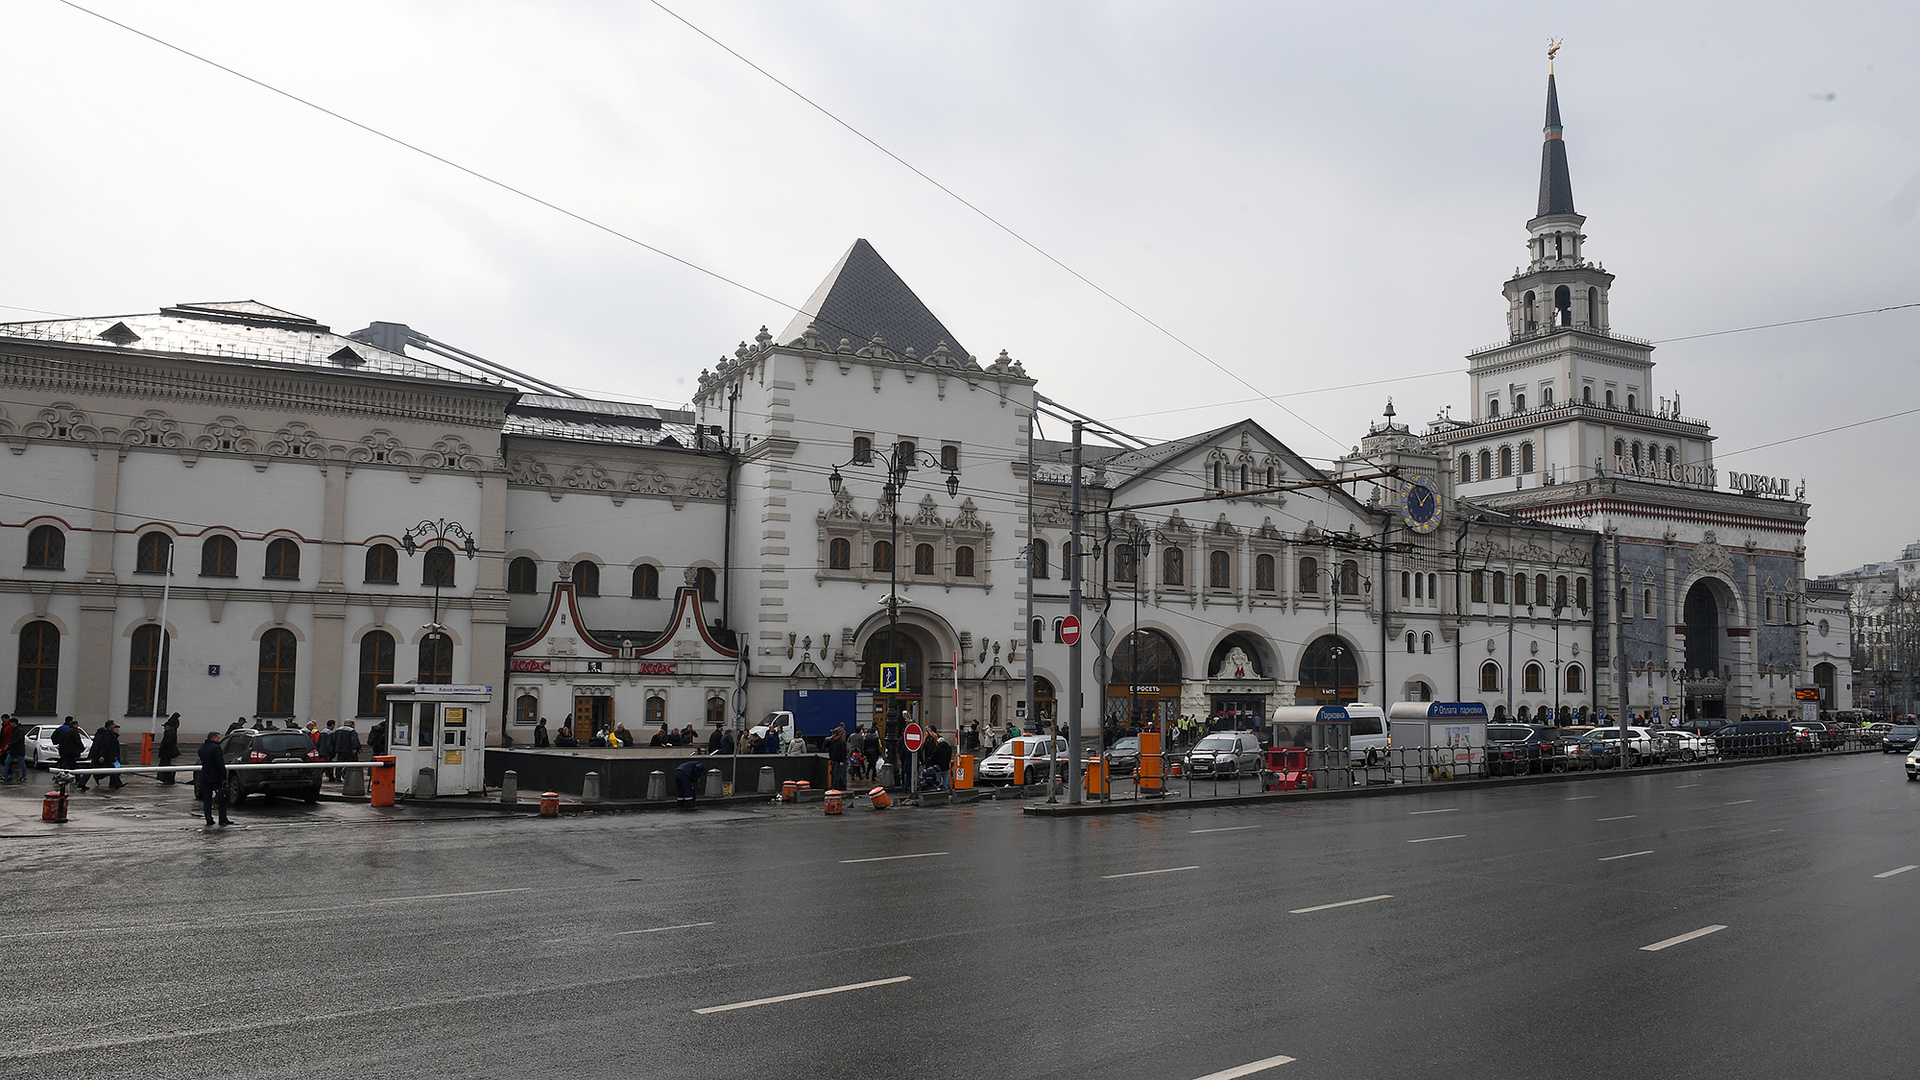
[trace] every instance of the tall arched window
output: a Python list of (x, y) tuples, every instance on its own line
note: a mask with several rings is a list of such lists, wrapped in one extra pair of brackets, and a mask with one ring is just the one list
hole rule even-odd
[(1534, 579), (1534, 602), (1539, 605), (1547, 605), (1549, 597), (1548, 590), (1548, 578), (1543, 574), (1537, 574)]
[(634, 568), (632, 578), (632, 597), (643, 599), (658, 599), (660, 594), (660, 577), (659, 568), (651, 564), (642, 564)]
[(451, 550), (444, 547), (433, 547), (425, 552), (422, 561), (422, 586), (454, 587), (455, 582), (455, 560)]
[(874, 544), (873, 551), (873, 570), (877, 573), (890, 573), (893, 569), (893, 545), (887, 541), (879, 541)]
[(1215, 459), (1211, 464), (1211, 486), (1216, 490), (1223, 490), (1222, 475), (1223, 463)]
[(1417, 636), (1415, 632), (1409, 630), (1405, 637), (1406, 652), (1411, 655), (1416, 653), (1416, 646)]
[(1354, 560), (1346, 560), (1341, 563), (1340, 572), (1340, 590), (1343, 595), (1350, 596), (1359, 596), (1361, 591), (1361, 579), (1358, 562)]
[(1592, 386), (1582, 386), (1582, 404), (1592, 404)]
[(1499, 604), (1507, 604), (1507, 581), (1506, 574), (1501, 571), (1494, 571), (1492, 575), (1492, 603)]
[(155, 715), (155, 678), (158, 674), (158, 712), (166, 712), (171, 653), (169, 638), (158, 625), (150, 624), (135, 628), (130, 641), (129, 687), (127, 713), (132, 716)]
[(1528, 577), (1524, 574), (1515, 574), (1512, 579), (1514, 601), (1514, 605), (1525, 605), (1529, 603), (1528, 596)]
[(716, 571), (710, 567), (701, 567), (696, 570), (695, 584), (700, 598), (705, 602), (714, 602), (717, 597), (717, 585), (718, 579)]
[(914, 557), (914, 574), (919, 575), (933, 575), (935, 571), (935, 551), (933, 545), (926, 543), (916, 545)]
[(1184, 549), (1176, 546), (1170, 546), (1163, 552), (1163, 567), (1162, 584), (1166, 586), (1184, 587)]
[(1481, 692), (1497, 692), (1501, 690), (1500, 668), (1496, 662), (1489, 660), (1481, 665), (1479, 671), (1479, 688)]
[(269, 579), (286, 580), (298, 580), (300, 576), (300, 548), (296, 542), (287, 538), (277, 538), (269, 543), (266, 550), (264, 576)]
[(1134, 583), (1137, 578), (1137, 562), (1132, 545), (1119, 544), (1114, 546), (1113, 561), (1113, 572), (1114, 580), (1119, 583)]
[(1520, 472), (1524, 474), (1531, 474), (1535, 468), (1535, 460), (1534, 445), (1530, 442), (1523, 442), (1520, 446)]
[(27, 556), (25, 566), (30, 569), (64, 569), (64, 532), (52, 524), (43, 524), (31, 530), (28, 537)]
[(140, 536), (136, 551), (136, 572), (146, 574), (166, 574), (169, 568), (173, 543), (172, 537), (165, 532), (151, 531)]
[(1575, 607), (1584, 611), (1588, 606), (1588, 591), (1587, 582), (1584, 577), (1575, 578)]
[(1626, 400), (1626, 405), (1627, 411), (1632, 412), (1637, 411), (1636, 404), (1636, 395), (1629, 393)]
[(1224, 550), (1215, 550), (1209, 553), (1209, 588), (1225, 590), (1232, 588), (1231, 560), (1230, 554)]
[(1615, 407), (1615, 392), (1611, 389), (1605, 390), (1605, 407), (1610, 409)]
[(1524, 392), (1515, 394), (1514, 407), (1514, 412), (1525, 412), (1527, 399)]
[(1064, 618), (1056, 618), (1053, 622), (1053, 643), (1064, 643)]
[(365, 557), (365, 582), (369, 584), (397, 584), (398, 552), (391, 544), (375, 544), (368, 547)]
[(1581, 665), (1574, 663), (1567, 665), (1565, 672), (1565, 690), (1569, 693), (1584, 693), (1584, 674)]
[(1256, 557), (1255, 566), (1255, 591), (1269, 593), (1276, 591), (1276, 561), (1274, 555), (1262, 553)]
[(1513, 455), (1511, 446), (1501, 446), (1499, 450), (1499, 463), (1500, 475), (1504, 477), (1511, 476), (1513, 472)]
[(27, 623), (20, 633), (16, 674), (16, 700), (13, 712), (18, 716), (52, 715), (56, 712), (60, 651), (60, 633), (52, 623), (42, 620)]
[(1032, 620), (1030, 628), (1030, 639), (1032, 643), (1041, 643), (1044, 641), (1045, 629), (1045, 620), (1041, 618), (1036, 618)]
[(1048, 578), (1050, 573), (1049, 559), (1050, 553), (1048, 542), (1043, 539), (1036, 538), (1031, 542), (1030, 555), (1032, 576), (1037, 579)]
[(960, 546), (955, 549), (954, 564), (954, 572), (956, 577), (965, 577), (970, 578), (975, 576), (975, 553), (973, 548), (969, 546)]
[(532, 594), (538, 592), (538, 572), (535, 560), (524, 556), (513, 559), (509, 564), (507, 576), (507, 592), (519, 594)]
[(1528, 662), (1523, 669), (1523, 678), (1524, 692), (1531, 693), (1538, 693), (1543, 691), (1542, 666), (1536, 662)]
[(1483, 480), (1494, 476), (1492, 452), (1484, 448), (1479, 454), (1479, 467), (1477, 475), (1479, 479)]
[(645, 706), (645, 724), (651, 727), (664, 725), (666, 721), (666, 703), (664, 697), (655, 695), (647, 698)]
[(1311, 556), (1301, 556), (1298, 562), (1298, 588), (1302, 593), (1311, 594), (1319, 594), (1319, 570), (1317, 559)]
[(1432, 654), (1432, 648), (1433, 636), (1431, 632), (1426, 632), (1422, 634), (1422, 654)]
[(1473, 603), (1486, 603), (1486, 570), (1474, 570), (1469, 577), (1469, 600)]
[(292, 631), (276, 627), (263, 634), (260, 645), (256, 707), (255, 714), (262, 717), (286, 717), (294, 714), (297, 667), (297, 642)]
[(384, 696), (377, 687), (394, 683), (395, 655), (395, 641), (392, 635), (384, 631), (374, 630), (364, 635), (361, 640), (358, 673), (357, 715), (361, 717), (383, 716), (386, 712)]
[(1569, 596), (1568, 592), (1569, 584), (1569, 578), (1563, 575), (1557, 577), (1555, 581), (1554, 602), (1555, 606), (1563, 608), (1568, 605)]
[(1460, 455), (1458, 466), (1458, 479), (1460, 483), (1471, 482), (1471, 463), (1472, 459), (1470, 454), (1464, 453)]
[(724, 698), (716, 696), (707, 698), (706, 711), (706, 721), (709, 727), (717, 728), (725, 726), (726, 720), (726, 702)]
[(598, 597), (600, 593), (600, 568), (598, 564), (588, 560), (581, 560), (573, 566), (573, 578), (577, 595), (585, 597)]
[(423, 684), (450, 684), (452, 680), (453, 644), (451, 637), (442, 633), (431, 633), (420, 639), (418, 650), (418, 681)]
[(845, 538), (834, 538), (829, 542), (828, 561), (828, 569), (842, 571), (850, 570), (851, 564), (851, 542)]
[(1406, 571), (1402, 571), (1400, 577), (1400, 592), (1402, 601), (1407, 601), (1412, 599), (1412, 593), (1413, 575)]

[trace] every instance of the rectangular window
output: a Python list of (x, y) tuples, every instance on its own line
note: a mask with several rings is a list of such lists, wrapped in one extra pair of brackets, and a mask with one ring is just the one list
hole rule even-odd
[(1472, 603), (1486, 603), (1486, 572), (1481, 570), (1474, 570), (1470, 577), (1470, 597)]

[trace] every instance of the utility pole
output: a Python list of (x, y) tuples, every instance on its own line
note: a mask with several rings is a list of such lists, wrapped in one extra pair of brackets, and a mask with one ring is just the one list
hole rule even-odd
[[(1082, 605), (1082, 456), (1083, 422), (1075, 419), (1072, 429), (1071, 483), (1071, 526), (1070, 533), (1072, 552), (1069, 562), (1069, 599), (1070, 615), (1079, 624)], [(1082, 633), (1069, 648), (1069, 686), (1066, 712), (1071, 718), (1068, 737), (1068, 796), (1070, 805), (1079, 805), (1083, 802), (1080, 780), (1082, 757), (1081, 737), (1082, 717)]]

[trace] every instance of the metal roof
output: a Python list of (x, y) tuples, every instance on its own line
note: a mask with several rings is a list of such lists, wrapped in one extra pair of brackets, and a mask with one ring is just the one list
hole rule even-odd
[(896, 354), (912, 348), (919, 359), (926, 359), (942, 342), (961, 363), (972, 357), (866, 239), (857, 239), (825, 278), (778, 339), (789, 344), (801, 339), (810, 323), (828, 343), (846, 339), (857, 350), (878, 334)]

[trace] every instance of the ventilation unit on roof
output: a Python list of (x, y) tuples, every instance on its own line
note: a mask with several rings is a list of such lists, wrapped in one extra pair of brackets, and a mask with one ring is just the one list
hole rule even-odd
[(344, 347), (327, 357), (332, 362), (342, 366), (355, 367), (365, 364), (365, 359), (350, 347)]
[(140, 340), (140, 337), (123, 322), (118, 322), (96, 336), (101, 339), (117, 346), (125, 347)]

